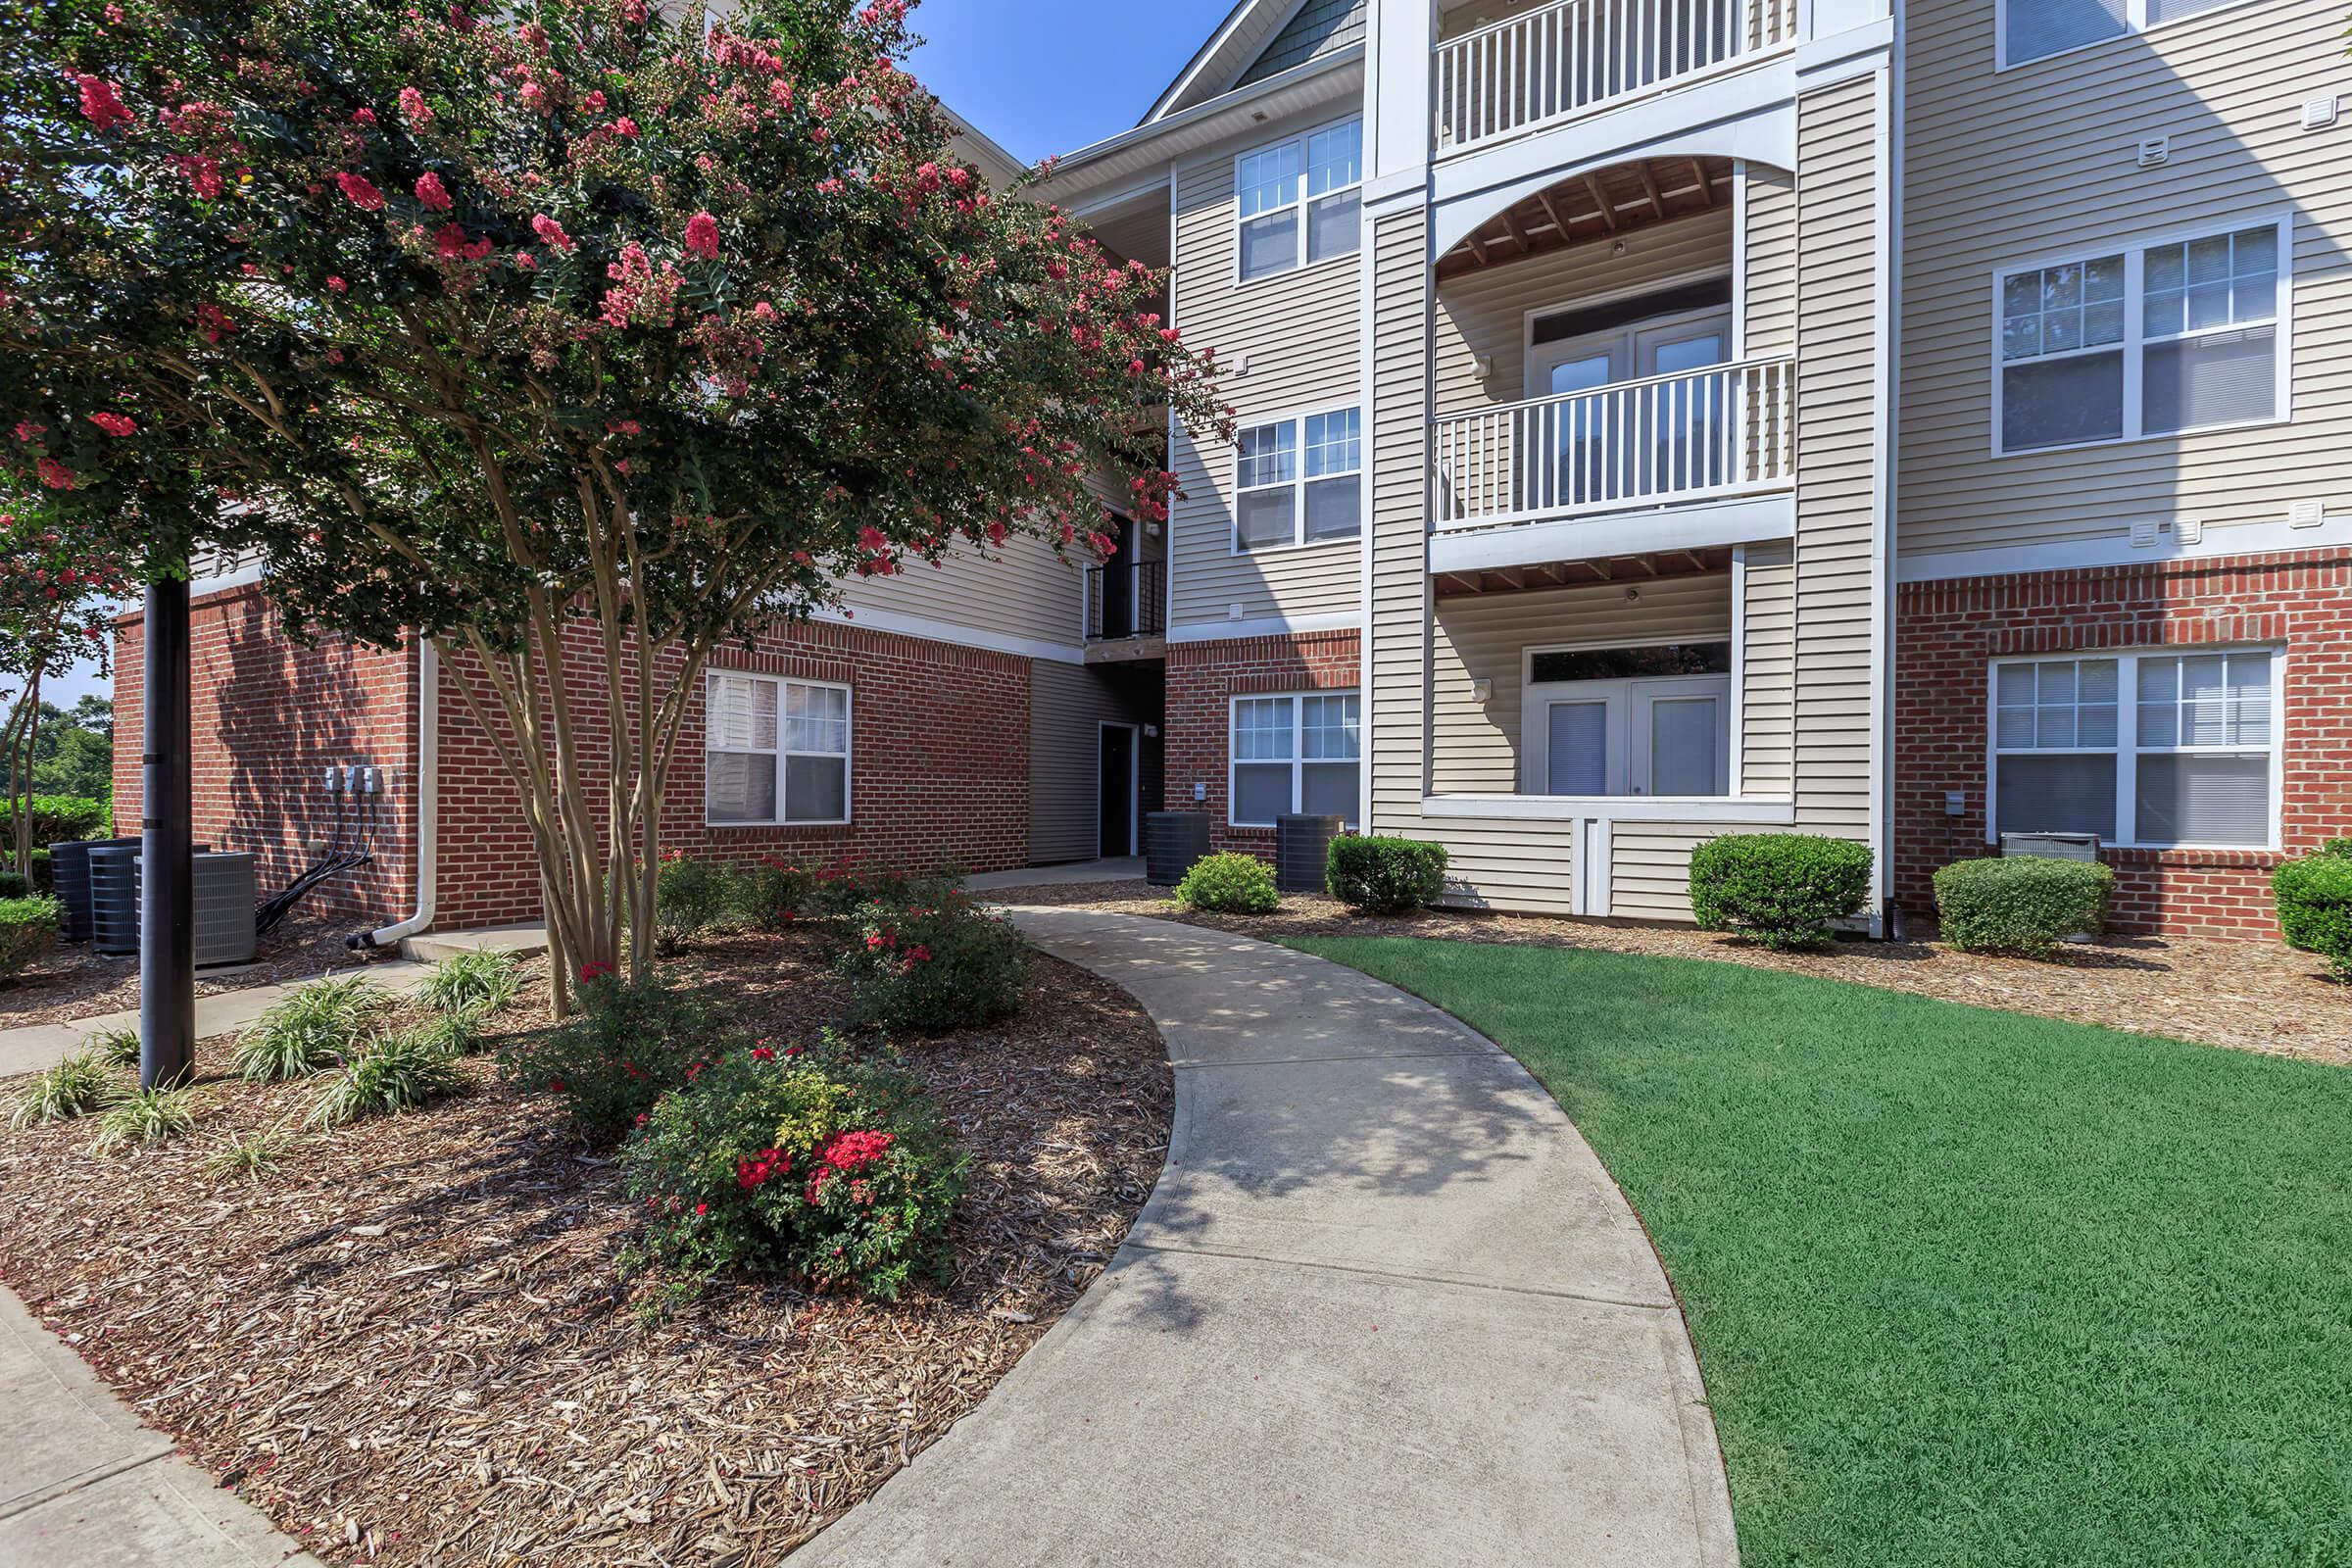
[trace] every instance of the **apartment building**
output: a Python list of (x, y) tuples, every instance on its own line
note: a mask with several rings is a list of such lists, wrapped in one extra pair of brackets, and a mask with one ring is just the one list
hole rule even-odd
[(1277, 815), (1303, 809), (1446, 844), (1462, 903), (1571, 914), (1687, 918), (1687, 856), (1711, 835), (1778, 828), (1849, 837), (1878, 850), (1882, 903), (1924, 908), (1932, 870), (2021, 832), (2094, 833), (2120, 873), (2125, 927), (2253, 932), (2267, 927), (2267, 871), (2282, 855), (2352, 827), (2343, 604), (2352, 550), (2352, 275), (2338, 247), (2352, 214), (2341, 16), (2306, 0), (1955, 0), (1931, 8), (1864, 0), (1244, 0), (1135, 128), (1061, 159), (1050, 192), (1120, 253), (1171, 268), (1174, 324), (1220, 355), (1238, 438), (1171, 432), (1185, 494), (1150, 555), (1103, 574), (1121, 616), (1089, 623), (1091, 654), (1163, 671), (1166, 801), (1212, 812), (1225, 846), (1269, 849)]

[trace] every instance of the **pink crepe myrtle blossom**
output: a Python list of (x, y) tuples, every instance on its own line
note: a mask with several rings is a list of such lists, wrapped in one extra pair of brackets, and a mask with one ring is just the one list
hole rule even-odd
[(106, 80), (90, 74), (81, 74), (74, 78), (78, 91), (80, 113), (98, 132), (105, 133), (117, 124), (129, 122), (136, 118), (122, 103), (115, 86)]
[(336, 177), (338, 185), (345, 196), (355, 205), (366, 211), (382, 211), (386, 201), (380, 191), (365, 177), (352, 172), (339, 172)]
[(687, 222), (684, 234), (684, 244), (688, 252), (705, 260), (716, 260), (720, 251), (718, 225), (714, 217), (707, 211), (699, 212)]
[(421, 128), (431, 123), (434, 118), (433, 112), (426, 103), (419, 89), (412, 85), (401, 88), (398, 97), (398, 106), (403, 119), (413, 127)]
[(69, 491), (76, 487), (79, 477), (54, 459), (45, 457), (38, 460), (36, 466), (40, 481), (51, 490)]
[(100, 412), (88, 416), (91, 421), (109, 434), (118, 437), (128, 436), (136, 431), (136, 423), (127, 416), (110, 412)]
[(531, 227), (541, 240), (552, 248), (566, 253), (576, 248), (576, 243), (566, 232), (557, 220), (547, 214), (537, 214), (531, 220)]
[(418, 177), (415, 183), (414, 190), (418, 201), (426, 210), (434, 212), (447, 212), (453, 208), (454, 202), (436, 172), (428, 172)]

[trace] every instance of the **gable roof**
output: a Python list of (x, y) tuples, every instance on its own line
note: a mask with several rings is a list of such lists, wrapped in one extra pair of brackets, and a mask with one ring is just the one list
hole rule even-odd
[(1364, 41), (1366, 0), (1242, 0), (1149, 110), (1140, 124), (1149, 124), (1233, 89), (1345, 51)]

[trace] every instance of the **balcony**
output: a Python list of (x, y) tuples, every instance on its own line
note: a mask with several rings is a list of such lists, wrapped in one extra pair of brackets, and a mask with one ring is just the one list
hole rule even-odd
[(1619, 382), (1593, 389), (1486, 408), (1433, 420), (1433, 453), (1438, 482), (1436, 529), (1458, 530), (1665, 508), (1788, 489), (1794, 481), (1794, 359), (1780, 356)]
[(1796, 29), (1796, 0), (1560, 0), (1477, 28), (1434, 45), (1434, 145), (1441, 156), (1486, 145), (1609, 108), (1693, 80), (1791, 43)]
[(1085, 590), (1085, 640), (1089, 645), (1143, 642), (1165, 635), (1165, 563), (1139, 559), (1087, 568)]

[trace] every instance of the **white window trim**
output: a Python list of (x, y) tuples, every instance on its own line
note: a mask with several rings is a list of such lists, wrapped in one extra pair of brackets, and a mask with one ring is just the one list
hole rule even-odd
[[(2188, 227), (2120, 239), (2003, 265), (1991, 272), (1988, 348), (1991, 397), (1990, 451), (1995, 458), (2027, 458), (2292, 422), (2294, 212), (2277, 209), (2233, 219), (2219, 218)], [(2278, 291), (2275, 319), (2275, 413), (2273, 416), (2143, 433), (2142, 377), (2145, 349), (2144, 295), (2145, 256), (2152, 249), (2267, 226), (2277, 228)], [(2051, 268), (2083, 263), (2121, 253), (2125, 263), (2124, 338), (2120, 343), (2009, 362), (2003, 359), (2004, 292), (2008, 278)], [(2117, 352), (2123, 356), (2123, 431), (2119, 436), (2008, 451), (2004, 445), (2004, 368), (2007, 364), (2034, 365)], [(2205, 333), (2193, 332), (2157, 339), (2163, 343), (2192, 340)], [(2209, 331), (2245, 329), (2235, 326)]]
[(2019, 62), (2008, 59), (2008, 16), (2011, 0), (1998, 0), (1995, 9), (1996, 74), (2061, 60), (2085, 51), (2115, 45), (2145, 34), (2160, 33), (2252, 5), (2255, 0), (2230, 0), (2214, 8), (2160, 23), (2148, 23), (2148, 0), (2126, 0), (2126, 30), (2112, 37), (2097, 39)]
[[(1236, 289), (1250, 288), (1322, 269), (1360, 261), (1363, 250), (1363, 222), (1360, 210), (1357, 244), (1350, 250), (1314, 260), (1307, 257), (1308, 233), (1306, 216), (1310, 202), (1323, 202), (1365, 189), (1362, 173), (1366, 146), (1359, 129), (1357, 180), (1311, 197), (1305, 193), (1309, 172), (1307, 148), (1312, 136), (1353, 123), (1362, 126), (1363, 116), (1348, 116), (1240, 150), (1231, 161), (1234, 191), (1232, 283)], [(1241, 167), (1245, 160), (1287, 145), (1298, 146), (1299, 170), (1292, 199), (1282, 207), (1245, 217), (1240, 212)], [(1248, 223), (1286, 210), (1294, 215), (1295, 264), (1251, 277), (1245, 275), (1243, 265), (1243, 230)]]
[[(1370, 438), (1369, 425), (1358, 403), (1347, 402), (1289, 414), (1240, 419), (1229, 455), (1232, 503), (1228, 542), (1230, 559), (1255, 559), (1289, 552), (1361, 544), (1370, 509), (1369, 465), (1364, 461)], [(1244, 490), (1240, 480), (1241, 448), (1239, 437), (1244, 431), (1286, 424), (1294, 427), (1295, 474), (1289, 485), (1294, 494), (1292, 542), (1243, 549), (1240, 539), (1241, 500)], [(1357, 468), (1311, 477), (1307, 474), (1305, 424), (1311, 418), (1351, 412), (1357, 415)], [(1325, 539), (1309, 539), (1306, 535), (1306, 485), (1341, 479), (1352, 471), (1358, 482), (1358, 519), (1355, 533)], [(1253, 492), (1281, 489), (1281, 485), (1249, 486)]]
[[(1358, 752), (1353, 763), (1359, 769), (1359, 782), (1367, 763), (1362, 723), (1361, 688), (1349, 687), (1281, 692), (1257, 692), (1229, 695), (1225, 749), (1228, 757), (1227, 801), (1228, 825), (1236, 828), (1274, 829), (1278, 823), (1238, 818), (1238, 768), (1243, 765), (1265, 766), (1278, 765), (1270, 760), (1244, 764), (1236, 756), (1235, 731), (1239, 706), (1245, 702), (1287, 701), (1291, 702), (1291, 800), (1295, 807), (1302, 805), (1303, 767), (1310, 762), (1334, 762), (1334, 759), (1307, 759), (1303, 757), (1302, 703), (1303, 699), (1355, 697), (1358, 701)], [(1359, 830), (1359, 807), (1349, 808), (1348, 826), (1351, 832)]]
[[(2103, 849), (2155, 852), (2278, 853), (2282, 850), (2283, 760), (2285, 721), (2286, 648), (2276, 644), (2172, 644), (2137, 649), (2082, 649), (2054, 654), (2006, 656), (1988, 660), (1985, 675), (1985, 778), (1984, 816), (1986, 844), (1998, 847), (2001, 828), (1997, 819), (1998, 768), (2002, 751), (1998, 743), (1998, 674), (2003, 665), (2114, 661), (2118, 663), (2117, 742), (2113, 748), (2013, 748), (2012, 755), (2035, 757), (2082, 756), (2116, 758), (2116, 839), (2102, 844)], [(2143, 843), (2136, 838), (2136, 761), (2141, 755), (2242, 755), (2260, 748), (2241, 746), (2198, 746), (2141, 747), (2137, 742), (2138, 663), (2144, 660), (2168, 660), (2266, 653), (2271, 661), (2271, 697), (2269, 807), (2268, 836), (2263, 844)]]
[[(808, 679), (752, 670), (712, 667), (705, 671), (705, 759), (714, 750), (741, 755), (772, 756), (776, 768), (776, 797), (780, 814), (773, 818), (717, 822), (710, 817), (707, 782), (704, 801), (705, 826), (719, 829), (791, 829), (850, 826), (854, 815), (856, 719), (854, 688), (845, 683)], [(774, 751), (714, 747), (709, 745), (709, 713), (712, 683), (721, 677), (760, 681), (777, 687), (777, 739)], [(844, 696), (845, 750), (839, 754), (790, 751), (787, 746), (786, 687), (838, 691)], [(842, 760), (844, 772), (843, 814), (833, 818), (792, 818), (788, 814), (786, 760), (793, 757), (835, 758)]]

